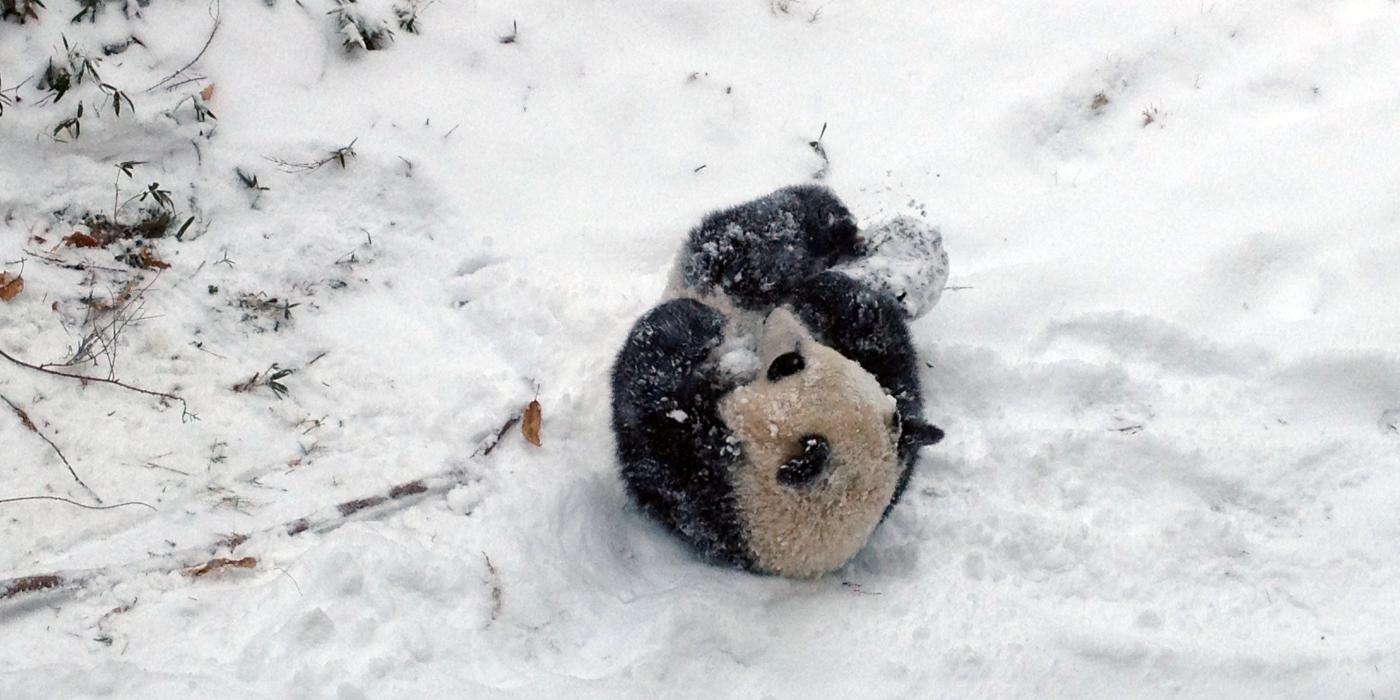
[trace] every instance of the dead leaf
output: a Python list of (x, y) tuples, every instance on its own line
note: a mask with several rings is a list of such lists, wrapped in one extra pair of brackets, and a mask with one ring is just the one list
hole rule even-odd
[(17, 276), (13, 277), (8, 273), (0, 273), (0, 300), (7, 302), (11, 301), (21, 293), (24, 287), (23, 278)]
[(129, 301), (135, 289), (139, 278), (128, 281), (121, 292), (112, 298), (110, 302), (95, 298), (83, 300), (98, 311), (109, 311), (121, 307)]
[(522, 433), (527, 441), (538, 447), (542, 445), (540, 434), (542, 419), (542, 407), (537, 400), (531, 402), (524, 411), (521, 424)]
[(216, 87), (212, 83), (202, 90), (201, 90), (199, 94), (202, 100), (206, 102), (212, 99)]
[(64, 243), (80, 248), (90, 248), (99, 247), (103, 244), (94, 236), (80, 232), (75, 232), (62, 239)]
[(140, 267), (147, 269), (168, 269), (171, 265), (156, 257), (149, 247), (143, 247), (136, 255)]
[(220, 570), (231, 568), (251, 569), (257, 567), (257, 558), (249, 556), (239, 559), (215, 558), (202, 565), (183, 570), (184, 575), (194, 577), (201, 577)]

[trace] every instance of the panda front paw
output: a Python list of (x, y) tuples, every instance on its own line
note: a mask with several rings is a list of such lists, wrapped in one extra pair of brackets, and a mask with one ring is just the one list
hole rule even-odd
[(858, 257), (863, 250), (855, 218), (832, 191), (820, 185), (801, 185), (784, 188), (749, 202), (709, 214), (692, 230), (680, 261), (679, 278), (687, 288), (703, 293), (721, 292), (739, 308), (749, 310), (770, 309), (783, 301), (801, 281), (842, 261)]
[(829, 441), (822, 435), (809, 435), (800, 439), (802, 454), (786, 462), (777, 472), (777, 481), (782, 485), (795, 488), (805, 486), (812, 483), (825, 471), (831, 460), (831, 447)]

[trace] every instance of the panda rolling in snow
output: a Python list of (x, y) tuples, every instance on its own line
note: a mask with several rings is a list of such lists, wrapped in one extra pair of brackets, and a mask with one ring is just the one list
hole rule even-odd
[[(932, 305), (911, 278), (941, 290), (948, 266), (935, 230), (902, 223), (906, 240), (921, 239), (922, 247), (883, 242), (872, 251), (867, 240), (894, 240), (883, 227), (861, 236), (850, 213), (826, 187), (804, 186), (784, 189), (744, 205), (710, 215), (690, 234), (663, 302), (638, 320), (618, 357), (612, 373), (613, 425), (624, 482), (635, 504), (708, 559), (748, 570), (797, 577), (816, 577), (840, 567), (860, 550), (904, 489), (921, 446), (938, 442), (943, 432), (923, 421), (917, 362), (905, 320)], [(903, 269), (902, 290), (891, 289), (879, 271)]]

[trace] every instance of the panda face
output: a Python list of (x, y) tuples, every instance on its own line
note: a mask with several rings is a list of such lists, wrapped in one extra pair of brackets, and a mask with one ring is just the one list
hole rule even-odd
[(862, 548), (889, 504), (902, 470), (897, 458), (898, 427), (894, 401), (859, 364), (815, 340), (791, 312), (779, 308), (765, 319), (759, 349), (761, 373), (754, 381), (732, 391), (720, 402), (720, 415), (739, 443), (743, 454), (731, 469), (730, 478), (739, 515), (758, 568), (785, 576), (812, 577), (837, 569)]

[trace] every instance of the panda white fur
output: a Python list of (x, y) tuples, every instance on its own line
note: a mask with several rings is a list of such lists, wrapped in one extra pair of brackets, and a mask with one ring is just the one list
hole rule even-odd
[(848, 358), (816, 341), (789, 310), (779, 308), (766, 318), (760, 344), (761, 366), (782, 368), (780, 357), (801, 357), (801, 369), (790, 374), (768, 371), (720, 399), (719, 416), (741, 447), (741, 458), (732, 464), (728, 475), (735, 499), (740, 524), (758, 569), (791, 576), (816, 576), (838, 568), (863, 547), (892, 500), (903, 470), (897, 455), (899, 431), (896, 401), (885, 393), (875, 377)]
[[(612, 375), (613, 423), (622, 475), (630, 496), (642, 509), (709, 559), (749, 570), (795, 577), (815, 577), (839, 568), (861, 548), (903, 491), (920, 447), (939, 441), (942, 432), (922, 421), (916, 357), (908, 336), (905, 309), (893, 294), (831, 267), (858, 261), (862, 252), (853, 219), (829, 189), (806, 186), (784, 190), (708, 217), (692, 232), (664, 301), (638, 320), (618, 357)], [(732, 361), (747, 352), (753, 357), (749, 363)]]

